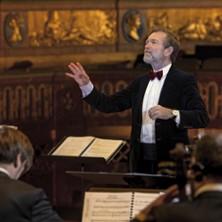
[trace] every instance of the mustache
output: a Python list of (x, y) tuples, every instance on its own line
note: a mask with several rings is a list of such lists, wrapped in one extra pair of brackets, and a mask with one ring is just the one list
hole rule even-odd
[(150, 54), (153, 53), (149, 50), (144, 50), (144, 53), (148, 53)]

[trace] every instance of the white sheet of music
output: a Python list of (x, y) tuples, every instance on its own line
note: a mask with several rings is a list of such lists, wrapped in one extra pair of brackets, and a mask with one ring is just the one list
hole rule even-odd
[(70, 156), (79, 156), (88, 145), (93, 141), (94, 137), (90, 136), (76, 137), (70, 136), (66, 138), (58, 148), (54, 151), (52, 155)]
[(134, 202), (132, 210), (132, 217), (134, 218), (140, 211), (146, 207), (154, 200), (160, 195), (162, 194), (161, 192), (153, 193), (149, 193), (135, 192), (134, 195), (134, 200), (133, 200)]
[(97, 138), (96, 138), (90, 146), (83, 154), (82, 156), (89, 157), (102, 157), (106, 159), (106, 160), (110, 158), (110, 157), (124, 141), (120, 140), (103, 139)]
[(132, 193), (126, 192), (86, 192), (85, 194), (82, 221), (83, 222), (128, 222), (130, 218), (131, 205)]

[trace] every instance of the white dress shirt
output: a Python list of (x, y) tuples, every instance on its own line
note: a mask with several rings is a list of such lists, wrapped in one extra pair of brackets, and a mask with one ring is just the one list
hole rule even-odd
[(89, 83), (80, 87), (81, 93), (82, 91), (82, 96), (83, 98), (89, 95), (92, 91), (94, 87), (91, 81)]
[[(155, 120), (150, 119), (149, 112), (150, 108), (154, 107), (154, 106), (158, 105), (160, 94), (167, 75), (172, 65), (173, 64), (169, 64), (161, 69), (163, 73), (163, 75), (161, 79), (155, 78), (152, 80), (150, 80), (148, 84), (144, 95), (142, 107), (142, 125), (140, 137), (140, 142), (145, 143), (155, 143)], [(178, 125), (179, 121), (180, 117), (178, 115), (175, 120)], [(161, 70), (154, 70), (156, 72)]]

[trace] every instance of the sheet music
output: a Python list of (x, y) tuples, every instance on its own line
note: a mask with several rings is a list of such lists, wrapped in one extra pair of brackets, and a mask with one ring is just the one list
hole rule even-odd
[(150, 193), (135, 192), (134, 195), (134, 202), (132, 212), (132, 217), (134, 218), (141, 210), (147, 206), (160, 195), (163, 194), (162, 192)]
[(126, 192), (86, 192), (85, 194), (83, 211), (82, 222), (117, 222), (115, 221), (122, 222), (128, 222), (130, 219), (131, 201), (132, 197), (132, 193)]
[(62, 143), (52, 154), (53, 155), (70, 156), (79, 156), (83, 151), (94, 139), (94, 137), (90, 136), (77, 137), (69, 136), (71, 137), (67, 137)]
[(106, 159), (107, 160), (111, 157), (114, 152), (125, 142), (121, 140), (104, 139), (96, 138), (90, 146), (83, 154), (82, 156), (98, 157), (102, 157)]

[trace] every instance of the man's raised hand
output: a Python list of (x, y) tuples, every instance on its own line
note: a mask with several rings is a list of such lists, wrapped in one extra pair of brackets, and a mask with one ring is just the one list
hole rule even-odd
[(89, 83), (90, 79), (88, 75), (83, 67), (79, 62), (75, 63), (74, 64), (73, 62), (69, 64), (68, 67), (71, 72), (69, 72), (65, 73), (65, 75), (75, 80), (78, 85), (81, 86), (85, 85)]

